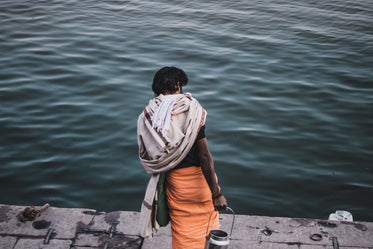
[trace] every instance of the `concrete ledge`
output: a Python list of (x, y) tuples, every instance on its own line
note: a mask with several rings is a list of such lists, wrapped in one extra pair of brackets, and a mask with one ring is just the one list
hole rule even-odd
[[(51, 207), (31, 221), (22, 222), (18, 219), (17, 215), (24, 210), (27, 206), (13, 206), (0, 204), (0, 248), (21, 249), (25, 248), (58, 249), (116, 248), (145, 249), (172, 249), (170, 225), (161, 228), (152, 239), (144, 239), (139, 236), (140, 227), (138, 226), (139, 212), (120, 211), (105, 213), (90, 209), (76, 209)], [(373, 249), (373, 222), (350, 222), (292, 218), (237, 215), (230, 240), (229, 249), (236, 249), (247, 248), (254, 249), (360, 249)], [(232, 221), (232, 214), (220, 214), (221, 229), (230, 233)], [(47, 233), (53, 231), (46, 243)]]

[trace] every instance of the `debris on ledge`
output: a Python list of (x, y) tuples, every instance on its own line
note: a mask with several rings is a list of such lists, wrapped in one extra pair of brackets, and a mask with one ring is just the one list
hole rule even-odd
[[(35, 217), (24, 221), (20, 220), (20, 215), (29, 207), (6, 205), (0, 204), (0, 248), (22, 249), (26, 248), (55, 249), (85, 249), (89, 248), (106, 249), (114, 248), (119, 249), (171, 249), (171, 233), (169, 225), (160, 229), (152, 239), (144, 239), (139, 236), (140, 229), (138, 223), (140, 212), (118, 211), (106, 213), (90, 209), (64, 208), (59, 208), (47, 206), (41, 207), (33, 207), (35, 211)], [(228, 248), (233, 249), (352, 249), (373, 249), (373, 222), (361, 222), (307, 219), (241, 215), (237, 214)], [(220, 214), (221, 230), (229, 230), (232, 223), (232, 214)]]

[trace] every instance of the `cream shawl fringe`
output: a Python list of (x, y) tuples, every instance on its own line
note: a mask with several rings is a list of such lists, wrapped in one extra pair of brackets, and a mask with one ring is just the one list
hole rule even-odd
[(157, 108), (166, 97), (165, 95), (161, 95), (149, 101), (149, 105), (145, 107), (144, 111), (139, 115), (137, 125), (137, 134), (139, 149), (139, 158), (145, 169), (150, 174), (152, 174), (147, 187), (144, 200), (141, 207), (140, 225), (141, 229), (140, 234), (144, 238), (153, 236), (153, 228), (158, 231), (159, 225), (156, 220), (157, 204), (157, 186), (159, 178), (159, 174), (171, 170), (183, 160), (193, 145), (201, 126), (205, 123), (206, 116), (206, 112), (202, 107), (197, 100), (192, 97), (190, 93), (186, 93), (175, 101), (172, 108), (170, 125), (167, 131), (164, 135), (152, 126), (152, 117)]

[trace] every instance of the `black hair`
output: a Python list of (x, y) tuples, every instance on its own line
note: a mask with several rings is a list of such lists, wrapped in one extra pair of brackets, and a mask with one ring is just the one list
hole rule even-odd
[(184, 85), (187, 85), (188, 79), (188, 78), (185, 72), (181, 69), (174, 67), (164, 67), (159, 70), (158, 70), (154, 76), (152, 87), (152, 89), (156, 96), (160, 95), (161, 94), (172, 94), (176, 92), (178, 88), (179, 85), (181, 89)]

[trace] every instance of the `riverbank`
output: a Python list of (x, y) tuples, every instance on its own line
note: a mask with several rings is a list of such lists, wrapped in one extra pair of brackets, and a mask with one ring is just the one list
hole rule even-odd
[[(19, 216), (27, 207), (23, 206), (4, 205), (0, 204), (0, 249), (21, 249), (25, 248), (56, 249), (118, 248), (141, 249), (171, 249), (171, 237), (170, 226), (161, 228), (152, 239), (142, 239), (139, 235), (139, 228), (138, 224), (139, 212), (119, 211), (107, 213), (101, 212), (91, 209), (63, 208), (50, 207), (37, 215), (33, 221), (20, 221)], [(269, 248), (278, 249), (286, 248), (295, 249), (373, 249), (373, 222), (354, 222), (275, 217), (252, 216), (246, 215), (236, 215), (229, 249), (251, 248), (256, 249), (265, 249)], [(229, 231), (233, 216), (229, 214), (222, 214), (220, 218), (223, 231)], [(36, 211), (41, 207), (35, 207)]]

